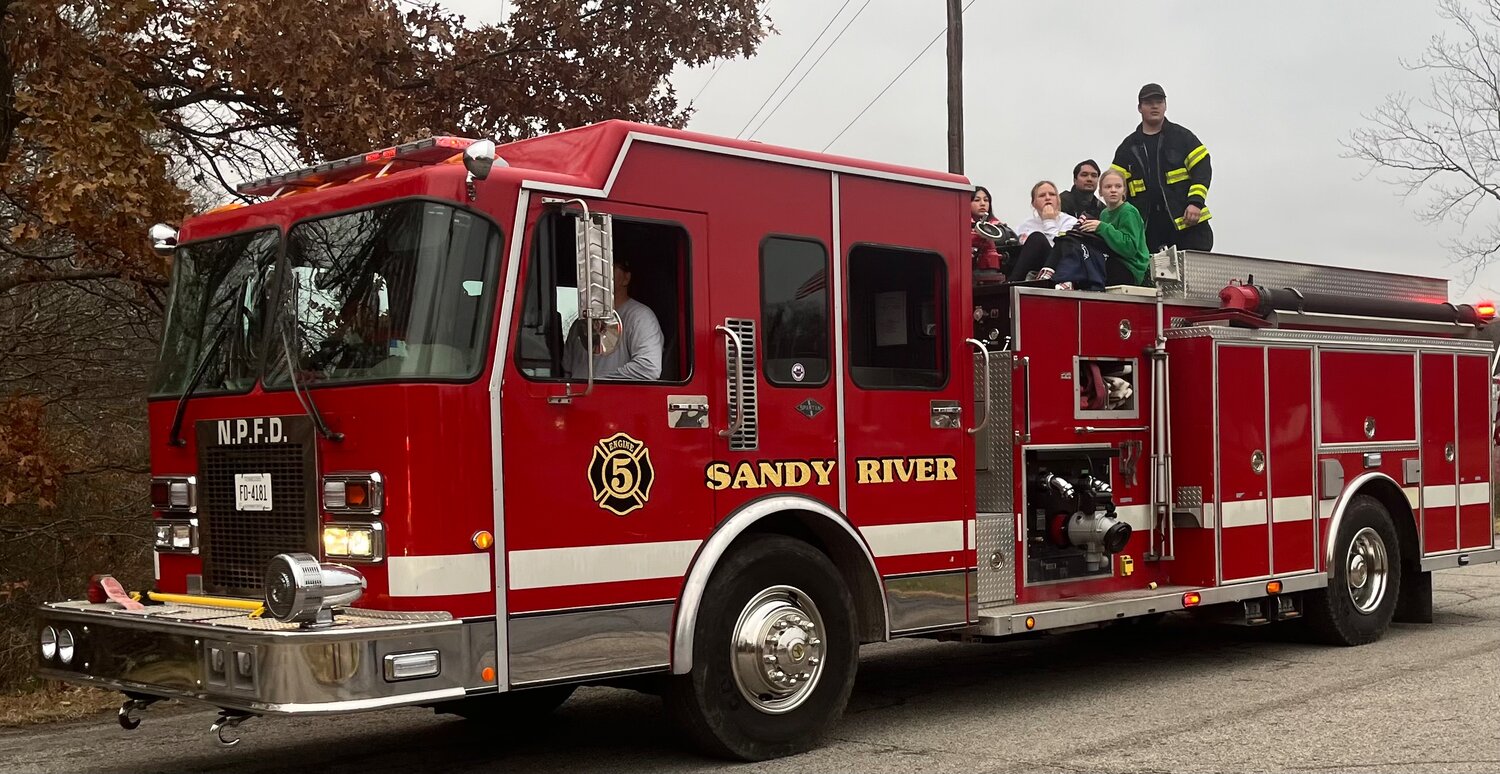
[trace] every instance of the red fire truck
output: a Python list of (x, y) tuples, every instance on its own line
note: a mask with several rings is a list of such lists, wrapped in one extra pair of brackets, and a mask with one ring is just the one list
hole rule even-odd
[(1154, 287), (1091, 293), (977, 281), (971, 265), (970, 181), (958, 176), (614, 121), (501, 146), (442, 136), (248, 183), (257, 203), (221, 208), (151, 234), (175, 258), (170, 303), (150, 404), (155, 587), (135, 595), (99, 576), (82, 599), (43, 606), (37, 631), (42, 676), (124, 691), (123, 726), (163, 696), (218, 706), (221, 743), (248, 717), (422, 706), (496, 722), (554, 708), (580, 683), (659, 687), (688, 737), (711, 752), (753, 760), (809, 749), (842, 714), (863, 644), (908, 636), (988, 640), (1203, 608), (1252, 624), (1299, 618), (1328, 642), (1355, 645), (1378, 639), (1392, 620), (1430, 620), (1432, 571), (1497, 560), (1491, 517), (1490, 345), (1475, 309), (1448, 304), (1445, 280), (1168, 249), (1153, 258)]

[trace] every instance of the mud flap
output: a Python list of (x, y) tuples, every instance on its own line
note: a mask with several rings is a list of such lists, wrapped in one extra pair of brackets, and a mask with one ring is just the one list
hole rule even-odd
[(1407, 571), (1403, 576), (1393, 620), (1402, 623), (1433, 623), (1433, 613), (1432, 572), (1419, 572), (1415, 567), (1408, 566)]

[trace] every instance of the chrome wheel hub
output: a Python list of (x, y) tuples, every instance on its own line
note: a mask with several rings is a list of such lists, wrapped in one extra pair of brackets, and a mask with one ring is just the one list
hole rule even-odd
[(768, 714), (780, 714), (793, 710), (810, 696), (820, 676), (825, 653), (823, 623), (817, 608), (805, 594), (793, 587), (779, 586), (761, 591), (746, 604), (736, 624), (732, 671), (741, 694), (757, 709)]
[(1388, 556), (1385, 544), (1379, 534), (1369, 527), (1360, 530), (1351, 541), (1347, 552), (1346, 579), (1350, 597), (1359, 613), (1369, 614), (1375, 611), (1384, 599), (1389, 572)]

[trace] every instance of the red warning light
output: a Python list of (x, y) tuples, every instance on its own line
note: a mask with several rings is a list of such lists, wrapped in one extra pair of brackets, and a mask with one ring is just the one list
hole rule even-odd
[(1486, 320), (1493, 320), (1496, 316), (1497, 309), (1494, 301), (1482, 301), (1474, 305), (1475, 311), (1480, 318)]

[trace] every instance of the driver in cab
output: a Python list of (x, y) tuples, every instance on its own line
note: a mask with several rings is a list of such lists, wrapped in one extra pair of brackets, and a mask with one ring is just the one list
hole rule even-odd
[[(632, 260), (627, 257), (616, 256), (614, 264), (614, 307), (619, 316), (622, 328), (618, 347), (608, 354), (594, 356), (594, 378), (599, 379), (634, 380), (648, 381), (660, 378), (662, 370), (663, 336), (658, 320), (650, 308), (629, 296)], [(581, 322), (575, 322), (569, 334), (566, 350), (567, 373), (572, 379), (585, 379), (588, 373), (587, 347)]]

